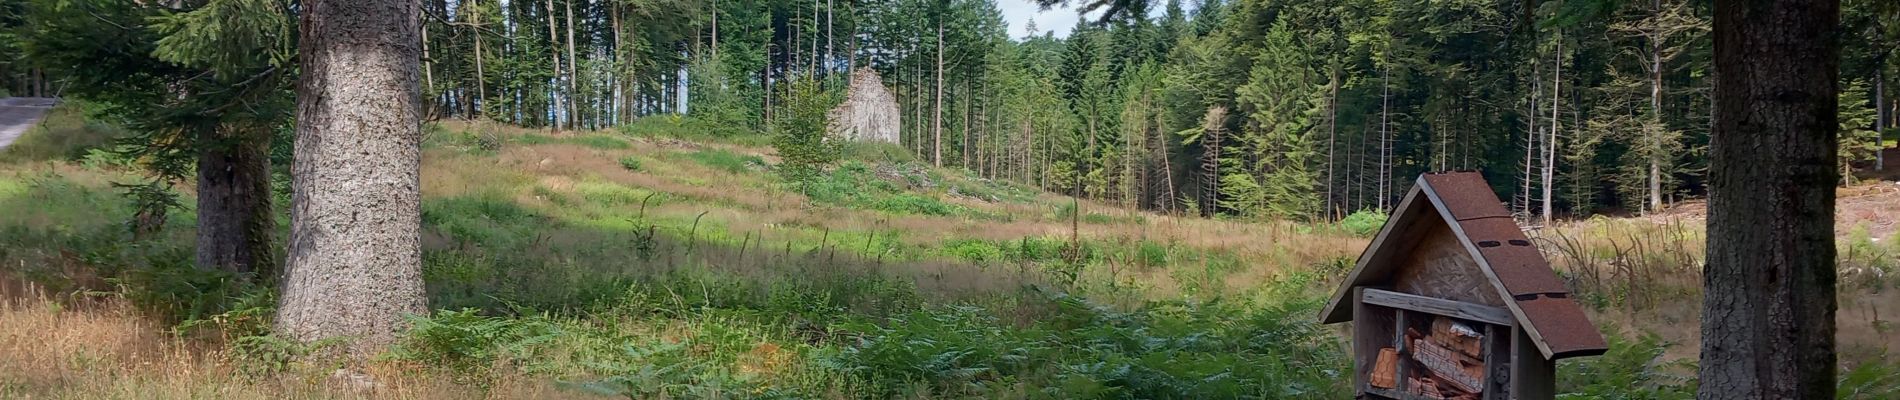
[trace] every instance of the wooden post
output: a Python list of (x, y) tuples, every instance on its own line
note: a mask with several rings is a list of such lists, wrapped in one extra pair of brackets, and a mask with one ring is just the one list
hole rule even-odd
[(1409, 311), (1401, 309), (1394, 309), (1395, 321), (1393, 330), (1399, 361), (1397, 365), (1395, 376), (1394, 391), (1401, 394), (1407, 393), (1409, 389), (1408, 378), (1411, 376), (1408, 359), (1413, 351), (1410, 341), (1405, 332), (1410, 323)]
[(1516, 399), (1525, 400), (1546, 400), (1555, 398), (1555, 389), (1554, 364), (1544, 358), (1524, 329), (1515, 325), (1512, 329), (1512, 353), (1510, 381), (1513, 388), (1512, 396)]
[(1510, 387), (1510, 356), (1509, 351), (1514, 341), (1507, 335), (1514, 330), (1503, 326), (1486, 324), (1485, 329), (1484, 354), (1485, 372), (1483, 400), (1510, 400), (1508, 393)]

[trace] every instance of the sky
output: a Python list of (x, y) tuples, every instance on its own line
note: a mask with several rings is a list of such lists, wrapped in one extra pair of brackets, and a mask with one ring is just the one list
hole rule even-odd
[(1020, 39), (1028, 36), (1026, 29), (1027, 23), (1033, 19), (1039, 30), (1044, 31), (1053, 31), (1057, 37), (1066, 37), (1080, 19), (1074, 9), (1066, 6), (1053, 7), (1045, 12), (1031, 0), (997, 0), (997, 4), (1010, 28), (1008, 32), (1010, 37)]
[[(1011, 38), (1020, 39), (1026, 38), (1029, 34), (1026, 28), (1030, 20), (1034, 21), (1040, 33), (1052, 30), (1056, 37), (1066, 37), (1081, 19), (1073, 7), (1061, 5), (1043, 11), (1033, 0), (995, 0), (1009, 26), (1008, 34)], [(1164, 13), (1166, 1), (1153, 1), (1149, 13), (1151, 18), (1160, 16)], [(1100, 15), (1100, 11), (1089, 13), (1088, 18), (1093, 19)], [(1183, 4), (1188, 10), (1192, 10), (1193, 6)]]

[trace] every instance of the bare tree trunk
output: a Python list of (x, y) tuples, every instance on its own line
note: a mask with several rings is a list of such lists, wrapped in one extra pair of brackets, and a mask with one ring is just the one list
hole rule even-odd
[(933, 152), (932, 159), (934, 166), (942, 167), (942, 119), (943, 75), (944, 63), (943, 59), (944, 47), (943, 42), (944, 36), (943, 17), (940, 12), (937, 18), (936, 82), (935, 87), (935, 107), (933, 121)]
[(1329, 84), (1328, 107), (1328, 117), (1327, 166), (1325, 182), (1326, 187), (1324, 212), (1332, 218), (1336, 219), (1340, 217), (1334, 197), (1335, 175), (1335, 146), (1337, 127), (1337, 101), (1340, 83), (1338, 65), (1333, 65), (1331, 72), (1331, 80)]
[(301, 343), (331, 338), (351, 338), (345, 348), (352, 356), (367, 357), (391, 342), (407, 327), (403, 316), (427, 313), (420, 263), (420, 93), (418, 85), (419, 41), (419, 0), (308, 0), (303, 3), (299, 39), (300, 64), (291, 226), (285, 276), (276, 324), (278, 332)]
[(485, 103), (488, 98), (485, 85), (485, 76), (483, 60), (483, 27), (480, 19), (481, 11), (477, 8), (471, 15), (473, 26), (475, 58), (476, 74), (475, 78), (478, 89), (478, 102), (474, 107), (475, 115), (482, 115), (486, 113), (479, 104)]
[(1556, 155), (1560, 125), (1559, 111), (1563, 61), (1561, 31), (1555, 33), (1557, 40), (1553, 79), (1551, 113), (1548, 135), (1544, 142), (1545, 152), (1542, 168), (1542, 204), (1541, 215), (1544, 225), (1548, 226), (1552, 223), (1553, 205), (1553, 191), (1554, 173), (1556, 166)]
[(1875, 153), (1875, 171), (1884, 170), (1884, 155), (1885, 151), (1884, 138), (1889, 116), (1889, 111), (1886, 106), (1885, 92), (1884, 61), (1876, 62), (1875, 97), (1876, 118), (1875, 123), (1876, 140)]
[(825, 34), (826, 38), (825, 53), (822, 64), (827, 71), (830, 71), (832, 61), (834, 56), (833, 51), (833, 32), (834, 12), (832, 0), (825, 0), (826, 27)]
[(1536, 119), (1541, 110), (1538, 101), (1541, 96), (1541, 71), (1537, 68), (1534, 55), (1532, 64), (1531, 85), (1531, 94), (1528, 101), (1529, 109), (1527, 116), (1527, 135), (1525, 145), (1524, 176), (1521, 183), (1522, 194), (1519, 212), (1524, 214), (1527, 222), (1535, 199), (1532, 191), (1536, 181), (1534, 177), (1540, 177), (1540, 174), (1534, 174), (1537, 165), (1536, 160), (1540, 132), (1537, 127)]
[[(1662, 97), (1663, 75), (1661, 34), (1657, 32), (1652, 34), (1648, 41), (1650, 49), (1651, 111), (1650, 117), (1655, 128), (1659, 130), (1665, 130), (1662, 119)], [(1661, 174), (1663, 131), (1649, 132), (1652, 147), (1648, 159), (1648, 210), (1653, 211), (1660, 210), (1663, 204)], [(1661, 19), (1663, 12), (1661, 0), (1651, 0), (1655, 18)]]
[(577, 65), (577, 57), (575, 49), (574, 18), (572, 7), (573, 0), (563, 0), (566, 13), (566, 29), (568, 73), (567, 81), (568, 95), (566, 99), (568, 103), (568, 127), (578, 129), (583, 126), (581, 118), (582, 113), (578, 103), (580, 93), (577, 89), (578, 72)]
[(1838, 120), (1836, 88), (1841, 47), (1837, 40), (1839, 0), (1769, 0), (1717, 3), (1714, 13), (1716, 119), (1712, 129), (1707, 260), (1705, 270), (1699, 399), (1836, 399), (1836, 250), (1834, 236)]
[(557, 32), (557, 25), (553, 0), (545, 1), (546, 9), (546, 16), (549, 32), (550, 48), (552, 52), (554, 79), (549, 89), (550, 95), (550, 106), (553, 112), (550, 118), (550, 128), (556, 132), (562, 130), (563, 117), (566, 113), (562, 111), (563, 105), (560, 86), (563, 75), (562, 70), (561, 51), (559, 50), (560, 42)]
[(970, 129), (970, 122), (972, 118), (972, 112), (973, 108), (972, 103), (973, 98), (970, 80), (965, 77), (959, 101), (963, 104), (963, 115), (961, 123), (960, 121), (963, 147), (959, 152), (963, 159), (963, 167), (970, 168), (972, 157), (976, 147), (972, 147), (971, 142), (972, 131)]
[(216, 140), (200, 149), (197, 161), (197, 243), (195, 253), (197, 265), (203, 268), (214, 268), (240, 274), (256, 273), (258, 277), (271, 276), (275, 273), (271, 235), (277, 225), (271, 208), (269, 147), (270, 135), (268, 130), (248, 131), (241, 128), (214, 128)]
[(1391, 133), (1389, 127), (1389, 103), (1390, 95), (1389, 66), (1382, 69), (1382, 87), (1380, 120), (1380, 158), (1378, 168), (1378, 190), (1378, 206), (1380, 210), (1389, 210), (1391, 171)]
[(421, 49), (422, 53), (421, 58), (424, 75), (423, 96), (424, 118), (434, 120), (436, 116), (439, 99), (435, 98), (435, 87), (433, 83), (432, 69), (434, 62), (430, 56), (427, 23), (424, 21), (420, 23)]

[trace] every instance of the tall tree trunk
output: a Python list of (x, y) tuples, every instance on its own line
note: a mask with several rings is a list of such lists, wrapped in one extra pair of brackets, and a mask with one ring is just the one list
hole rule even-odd
[(1329, 84), (1328, 105), (1328, 125), (1327, 158), (1325, 204), (1322, 211), (1331, 218), (1340, 218), (1334, 196), (1335, 178), (1335, 146), (1337, 127), (1337, 101), (1340, 83), (1340, 75), (1337, 63), (1331, 69), (1331, 75)]
[(271, 206), (269, 145), (270, 136), (268, 131), (253, 132), (240, 129), (214, 128), (216, 140), (200, 149), (197, 161), (197, 243), (195, 255), (198, 267), (214, 268), (240, 274), (256, 273), (258, 277), (275, 277), (271, 235), (276, 226)]
[(578, 74), (574, 27), (574, 18), (572, 4), (575, 0), (564, 0), (564, 6), (566, 13), (566, 38), (568, 70), (567, 84), (568, 94), (566, 98), (568, 102), (569, 117), (568, 126), (579, 130), (582, 126), (581, 113), (578, 102), (580, 94), (577, 87)]
[(971, 144), (970, 122), (971, 112), (970, 89), (969, 80), (966, 78), (963, 83), (963, 87), (961, 92), (959, 101), (963, 106), (962, 119), (960, 123), (961, 127), (961, 136), (962, 148), (959, 153), (962, 159), (962, 166), (969, 169), (972, 165), (971, 157), (973, 148)]
[(834, 12), (832, 0), (825, 0), (826, 27), (825, 34), (826, 38), (825, 49), (825, 55), (823, 59), (823, 65), (828, 72), (831, 68), (831, 63), (834, 57), (833, 50), (833, 32)]
[(1390, 93), (1389, 72), (1390, 66), (1385, 66), (1382, 70), (1382, 87), (1380, 121), (1380, 138), (1379, 149), (1380, 155), (1378, 169), (1378, 206), (1380, 210), (1390, 211), (1389, 205), (1391, 181), (1391, 134), (1389, 124), (1389, 105)]
[(478, 92), (477, 102), (472, 106), (475, 111), (474, 115), (479, 116), (486, 114), (482, 107), (488, 99), (485, 83), (485, 77), (483, 57), (483, 27), (480, 19), (481, 11), (477, 8), (471, 15), (473, 27), (476, 75), (475, 79), (477, 84)]
[(430, 57), (429, 44), (429, 38), (426, 19), (426, 15), (420, 15), (419, 18), (425, 18), (420, 24), (421, 48), (422, 53), (421, 57), (424, 76), (423, 95), (424, 119), (434, 120), (436, 116), (439, 100), (434, 96), (435, 90), (432, 71), (434, 62)]
[(1521, 193), (1519, 212), (1528, 220), (1535, 198), (1532, 191), (1534, 186), (1535, 178), (1542, 175), (1534, 174), (1536, 167), (1536, 156), (1539, 152), (1538, 141), (1540, 133), (1536, 121), (1541, 110), (1538, 101), (1541, 97), (1541, 71), (1537, 68), (1535, 59), (1540, 57), (1533, 56), (1530, 84), (1531, 88), (1531, 95), (1527, 102), (1529, 110), (1527, 117), (1527, 132), (1523, 170), (1524, 175), (1521, 184)]
[(1555, 34), (1557, 39), (1553, 79), (1551, 113), (1548, 135), (1544, 141), (1545, 151), (1541, 172), (1542, 176), (1542, 203), (1541, 216), (1545, 227), (1552, 223), (1553, 203), (1554, 172), (1556, 167), (1556, 155), (1560, 126), (1559, 110), (1563, 60), (1561, 30)]
[(555, 131), (562, 131), (563, 116), (567, 113), (562, 111), (563, 105), (560, 94), (561, 90), (561, 81), (563, 76), (560, 46), (560, 39), (557, 33), (558, 25), (555, 18), (555, 12), (553, 0), (546, 0), (546, 17), (548, 28), (548, 36), (553, 63), (554, 77), (549, 89), (550, 97), (549, 97), (552, 114), (550, 118), (550, 127)]
[(1705, 269), (1699, 399), (1836, 399), (1836, 251), (1834, 236), (1838, 119), (1836, 94), (1840, 51), (1837, 35), (1840, 8), (1838, 0), (1766, 0), (1717, 3), (1714, 10), (1715, 122), (1712, 128), (1707, 260)]
[(1875, 147), (1875, 171), (1884, 170), (1884, 155), (1885, 151), (1884, 138), (1889, 116), (1889, 111), (1886, 106), (1885, 91), (1885, 79), (1884, 75), (1885, 61), (1878, 61), (1875, 70), (1875, 96), (1874, 94), (1876, 112), (1875, 127), (1876, 136)]
[[(1662, 175), (1661, 170), (1664, 129), (1662, 118), (1662, 97), (1663, 77), (1662, 50), (1662, 34), (1658, 31), (1652, 33), (1648, 41), (1650, 49), (1651, 113), (1649, 117), (1656, 131), (1648, 132), (1651, 137), (1651, 150), (1648, 159), (1648, 210), (1653, 211), (1660, 210), (1663, 204), (1662, 193)], [(1651, 0), (1655, 18), (1660, 20), (1663, 16), (1662, 0)]]
[(942, 118), (943, 78), (944, 62), (943, 58), (944, 48), (944, 39), (943, 16), (941, 12), (937, 17), (937, 35), (935, 101), (933, 124), (933, 153), (932, 158), (933, 166), (942, 167)]
[(331, 338), (351, 338), (344, 350), (357, 357), (369, 356), (393, 341), (406, 326), (404, 316), (427, 313), (420, 263), (420, 121), (418, 0), (308, 0), (303, 3), (298, 47), (302, 73), (299, 81), (291, 223), (286, 270), (276, 324), (277, 332), (302, 343)]

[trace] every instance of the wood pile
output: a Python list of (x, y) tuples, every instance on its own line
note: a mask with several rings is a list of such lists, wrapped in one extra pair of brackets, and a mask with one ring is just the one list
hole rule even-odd
[[(1395, 389), (1399, 379), (1403, 379), (1405, 392), (1420, 398), (1439, 400), (1477, 400), (1484, 389), (1486, 367), (1483, 360), (1483, 335), (1471, 327), (1444, 317), (1434, 317), (1429, 334), (1407, 327), (1402, 348), (1382, 348), (1371, 374), (1370, 385), (1384, 389)], [(1409, 360), (1406, 376), (1399, 376), (1398, 365)]]

